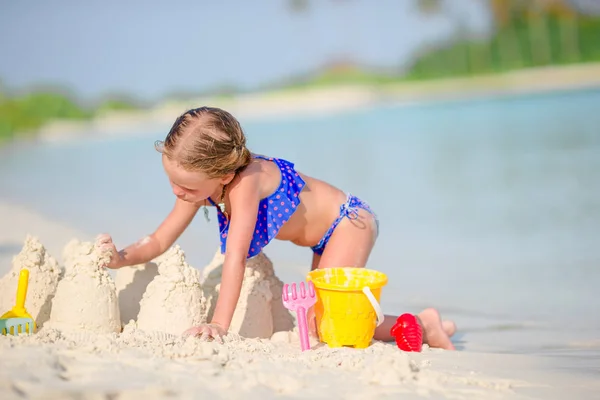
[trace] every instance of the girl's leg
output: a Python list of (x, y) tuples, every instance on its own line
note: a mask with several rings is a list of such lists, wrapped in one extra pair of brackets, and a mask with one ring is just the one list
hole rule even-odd
[[(314, 255), (313, 260), (313, 269), (316, 261), (318, 268), (326, 268), (350, 266), (360, 268), (365, 267), (377, 236), (377, 228), (373, 214), (363, 209), (359, 209), (357, 219), (343, 218), (331, 236), (321, 256)], [(448, 337), (456, 331), (453, 322), (446, 323), (445, 330), (437, 311), (433, 309), (427, 309), (417, 315), (423, 329), (423, 339), (429, 346), (447, 349), (455, 349)], [(387, 341), (394, 341), (389, 329), (396, 323), (397, 316), (386, 315), (384, 323), (377, 328), (374, 336), (376, 340)]]
[[(357, 209), (357, 219), (342, 218), (330, 237), (318, 262), (318, 268), (326, 268), (350, 266), (360, 268), (365, 267), (369, 256), (374, 246), (377, 235), (377, 227), (374, 215), (363, 209)], [(314, 264), (315, 258), (312, 259)]]
[(318, 268), (320, 262), (321, 256), (313, 252), (313, 257), (312, 261), (311, 270), (312, 271)]
[[(429, 345), (430, 347), (441, 348), (448, 350), (456, 349), (449, 338), (455, 333), (456, 329), (454, 322), (450, 321), (442, 321), (438, 311), (432, 308), (428, 308), (416, 315), (422, 329), (423, 335), (423, 342)], [(375, 339), (383, 341), (394, 341), (395, 339), (390, 333), (391, 328), (396, 322), (398, 316), (385, 315), (385, 320), (376, 330), (374, 335)]]

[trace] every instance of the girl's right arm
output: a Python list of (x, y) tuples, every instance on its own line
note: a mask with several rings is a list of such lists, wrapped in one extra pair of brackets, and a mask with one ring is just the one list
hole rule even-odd
[(155, 232), (120, 251), (117, 250), (110, 236), (105, 234), (98, 237), (97, 244), (103, 249), (111, 251), (111, 261), (105, 266), (109, 268), (121, 268), (121, 267), (147, 263), (165, 252), (177, 239), (189, 225), (201, 205), (186, 202), (177, 198), (173, 209)]

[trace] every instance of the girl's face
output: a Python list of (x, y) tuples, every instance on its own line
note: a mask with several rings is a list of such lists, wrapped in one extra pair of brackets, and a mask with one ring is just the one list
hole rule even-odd
[(212, 196), (214, 201), (218, 202), (220, 199), (214, 196), (220, 196), (222, 185), (227, 183), (231, 179), (223, 178), (210, 178), (200, 171), (195, 172), (184, 170), (176, 161), (172, 161), (163, 154), (162, 159), (164, 169), (168, 177), (173, 190), (174, 195), (180, 199), (192, 203), (200, 203)]

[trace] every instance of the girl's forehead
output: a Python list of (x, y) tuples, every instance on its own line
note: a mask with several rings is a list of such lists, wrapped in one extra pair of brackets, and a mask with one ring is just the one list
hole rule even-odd
[(180, 164), (175, 161), (171, 160), (167, 157), (163, 155), (163, 164), (166, 172), (170, 178), (178, 183), (198, 183), (205, 182), (208, 178), (205, 174), (200, 171), (190, 171), (183, 168)]

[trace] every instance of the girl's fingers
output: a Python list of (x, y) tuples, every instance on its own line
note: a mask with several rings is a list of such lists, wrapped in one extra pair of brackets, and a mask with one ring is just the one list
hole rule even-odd
[(112, 239), (110, 235), (106, 234), (100, 234), (102, 235), (98, 235), (96, 239), (96, 244), (98, 245), (102, 245), (108, 243), (112, 243)]

